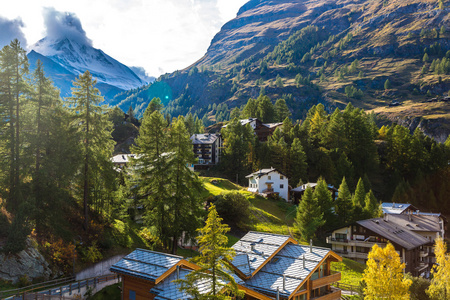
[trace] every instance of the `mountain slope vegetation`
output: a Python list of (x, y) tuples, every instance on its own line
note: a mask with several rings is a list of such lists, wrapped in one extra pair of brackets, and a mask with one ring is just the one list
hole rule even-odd
[[(225, 103), (229, 112), (234, 107), (244, 105), (249, 98), (256, 98), (262, 91), (274, 101), (280, 98), (285, 99), (295, 118), (303, 118), (310, 106), (322, 102), (330, 112), (337, 107), (342, 108), (350, 102), (355, 106), (370, 110), (387, 106), (393, 102), (400, 102), (407, 111), (411, 105), (448, 93), (450, 85), (448, 64), (450, 22), (448, 16), (450, 9), (444, 1), (411, 0), (403, 1), (390, 0), (378, 1), (357, 0), (353, 1), (337, 1), (251, 0), (241, 8), (236, 18), (225, 24), (212, 41), (207, 53), (198, 61), (186, 69), (161, 76), (155, 84), (167, 86), (169, 93), (164, 94), (152, 91), (152, 85), (143, 88), (147, 93), (135, 92), (119, 95), (112, 103), (127, 109), (131, 105), (138, 111), (144, 108), (153, 97), (160, 97), (167, 106), (165, 111), (174, 116), (191, 112), (204, 120), (217, 121), (217, 112), (208, 105)], [(427, 119), (448, 123), (448, 105), (444, 105), (438, 114), (428, 114)], [(387, 117), (391, 122), (402, 116), (394, 114)], [(414, 112), (413, 117), (422, 117), (421, 112)], [(418, 122), (413, 126), (426, 125)], [(432, 129), (428, 134), (433, 135)]]

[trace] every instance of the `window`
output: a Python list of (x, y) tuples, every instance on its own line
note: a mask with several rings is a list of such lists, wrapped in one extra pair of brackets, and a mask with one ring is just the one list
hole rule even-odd
[(132, 290), (129, 290), (129, 300), (136, 300), (136, 292)]
[(284, 178), (284, 176), (280, 175), (280, 180), (283, 180)]
[(280, 184), (280, 189), (283, 189), (284, 187), (284, 185), (282, 184)]
[(271, 176), (269, 174), (268, 179), (271, 180)]

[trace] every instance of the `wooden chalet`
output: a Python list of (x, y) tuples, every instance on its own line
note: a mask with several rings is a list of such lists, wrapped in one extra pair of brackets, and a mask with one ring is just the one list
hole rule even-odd
[[(299, 245), (297, 241), (288, 236), (257, 232), (249, 232), (233, 246), (236, 255), (231, 263), (235, 271), (234, 278), (240, 289), (245, 292), (245, 299), (256, 299), (267, 300), (271, 299), (302, 300), (308, 299), (323, 300), (341, 299), (341, 291), (331, 286), (331, 284), (341, 279), (341, 273), (331, 273), (330, 262), (342, 261), (342, 258), (329, 249), (307, 245)], [(145, 299), (193, 299), (190, 295), (180, 292), (177, 284), (174, 280), (183, 278), (193, 270), (200, 268), (178, 256), (146, 250), (137, 249), (112, 266), (111, 270), (122, 277), (122, 299), (128, 300)], [(201, 292), (207, 293), (210, 289), (209, 281), (201, 281), (198, 285)]]

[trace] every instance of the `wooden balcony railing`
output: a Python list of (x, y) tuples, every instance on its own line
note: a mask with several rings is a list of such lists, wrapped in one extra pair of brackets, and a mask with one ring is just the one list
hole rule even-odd
[(310, 299), (315, 300), (337, 300), (341, 299), (341, 290), (339, 289), (332, 289), (331, 292), (324, 295), (312, 298)]
[(324, 286), (329, 285), (335, 282), (337, 282), (341, 280), (341, 274), (339, 271), (338, 273), (330, 274), (332, 275), (322, 277), (311, 281), (312, 286), (310, 287), (313, 289), (319, 288)]

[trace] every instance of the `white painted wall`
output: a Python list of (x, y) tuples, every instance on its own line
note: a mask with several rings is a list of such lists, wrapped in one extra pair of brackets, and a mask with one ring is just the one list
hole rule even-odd
[(259, 175), (255, 175), (249, 179), (249, 191), (260, 193), (263, 193), (268, 187), (267, 182), (272, 182), (272, 187), (274, 191), (278, 193), (281, 197), (287, 201), (289, 200), (288, 195), (288, 178), (281, 174), (276, 171), (273, 171), (260, 177), (257, 176)]

